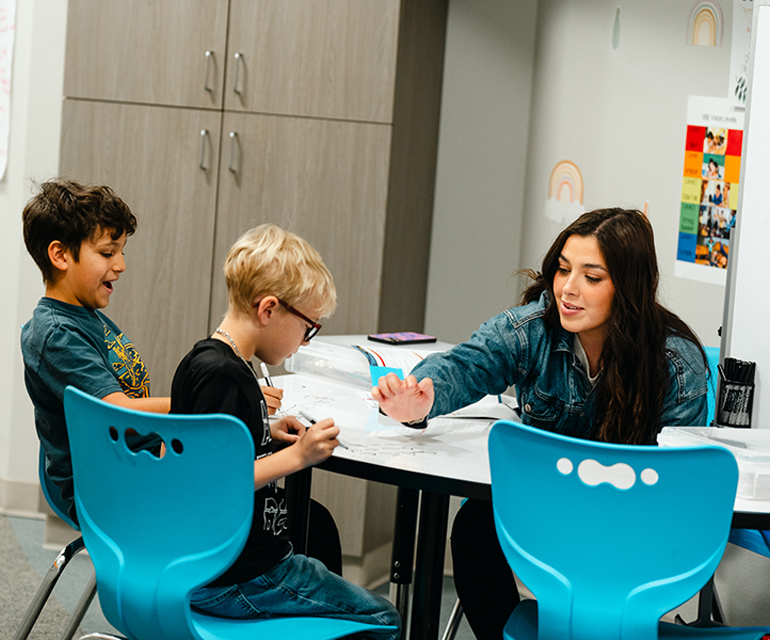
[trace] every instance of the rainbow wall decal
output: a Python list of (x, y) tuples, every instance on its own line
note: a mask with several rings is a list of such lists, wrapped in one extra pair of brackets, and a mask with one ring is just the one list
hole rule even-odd
[(724, 27), (722, 9), (718, 2), (706, 0), (697, 0), (694, 4), (691, 11), (687, 29), (687, 44), (706, 46), (721, 46)]
[(568, 203), (583, 204), (583, 182), (582, 175), (579, 169), (573, 162), (564, 160), (556, 164), (550, 176), (548, 197), (552, 200), (556, 200), (562, 203)]

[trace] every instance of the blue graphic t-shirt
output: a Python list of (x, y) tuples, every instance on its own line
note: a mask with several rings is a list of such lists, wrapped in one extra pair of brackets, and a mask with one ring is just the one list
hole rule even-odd
[(141, 398), (150, 396), (150, 382), (149, 375), (140, 356), (128, 338), (106, 317), (102, 315), (104, 322), (104, 340), (107, 347), (111, 368), (125, 394), (133, 398)]
[(21, 340), (26, 386), (35, 408), (35, 422), (38, 435), (46, 454), (46, 474), (61, 490), (61, 496), (70, 506), (70, 515), (74, 516), (71, 460), (64, 416), (63, 395), (66, 386), (72, 385), (99, 399), (118, 391), (135, 398), (148, 396), (150, 389), (149, 376), (140, 357), (131, 343), (114, 323), (99, 311), (62, 302), (44, 297), (39, 301), (32, 318), (22, 327)]

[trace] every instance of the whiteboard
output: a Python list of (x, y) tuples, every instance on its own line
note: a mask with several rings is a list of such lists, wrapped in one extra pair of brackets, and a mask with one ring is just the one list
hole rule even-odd
[(722, 357), (727, 356), (757, 362), (752, 421), (752, 428), (770, 428), (770, 196), (770, 84), (770, 0), (755, 0), (752, 34), (751, 64), (744, 131), (738, 212), (734, 241), (728, 267), (721, 349)]

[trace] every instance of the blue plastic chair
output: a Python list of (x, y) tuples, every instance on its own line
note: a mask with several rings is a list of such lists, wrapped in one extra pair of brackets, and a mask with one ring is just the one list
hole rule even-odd
[[(82, 537), (79, 536), (60, 551), (44, 578), (18, 627), (12, 640), (26, 640), (31, 632), (60, 577), (73, 558), (85, 548)], [(38, 473), (41, 490), (46, 501), (54, 514), (74, 530), (79, 532), (79, 528), (69, 516), (67, 504), (62, 500), (59, 489), (50, 480), (46, 472), (46, 458), (42, 445), (39, 449)], [(74, 635), (96, 593), (95, 579), (91, 578), (61, 635), (59, 640), (70, 640)]]
[(738, 467), (731, 453), (718, 447), (666, 448), (609, 444), (571, 438), (503, 420), (492, 427), (489, 442), (493, 507), (500, 544), (514, 572), (537, 598), (517, 605), (504, 631), (505, 639), (652, 640), (659, 638), (762, 638), (770, 628), (691, 627), (659, 622), (661, 616), (687, 601), (709, 580), (718, 565), (727, 542), (738, 479)]
[(60, 489), (51, 481), (46, 472), (46, 457), (42, 445), (39, 449), (39, 458), (38, 473), (41, 490), (47, 503), (56, 516), (73, 529), (79, 532), (79, 528), (69, 515), (69, 505), (62, 499)]
[[(83, 537), (96, 570), (99, 598), (106, 619), (131, 640), (194, 640), (276, 638), (283, 640), (329, 640), (364, 631), (393, 631), (394, 627), (374, 626), (346, 620), (304, 617), (257, 620), (230, 620), (204, 615), (190, 609), (190, 592), (225, 572), (244, 547), (252, 523), (254, 444), (243, 422), (228, 415), (167, 415), (136, 412), (107, 404), (68, 386), (64, 400), (73, 465), (76, 506)], [(166, 445), (166, 454), (160, 458), (147, 451), (134, 452), (126, 445), (125, 434), (129, 429), (141, 434), (158, 433)]]

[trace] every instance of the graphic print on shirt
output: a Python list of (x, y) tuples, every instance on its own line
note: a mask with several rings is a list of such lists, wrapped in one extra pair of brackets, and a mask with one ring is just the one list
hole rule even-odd
[(108, 326), (104, 324), (105, 342), (108, 350), (110, 365), (126, 395), (133, 398), (149, 397), (150, 393), (150, 380), (149, 375), (141, 358), (128, 338), (122, 333), (116, 335)]
[(263, 530), (270, 531), (275, 535), (279, 535), (287, 530), (287, 519), (288, 513), (286, 504), (284, 499), (280, 499), (280, 503), (276, 498), (269, 497), (265, 499), (263, 515)]

